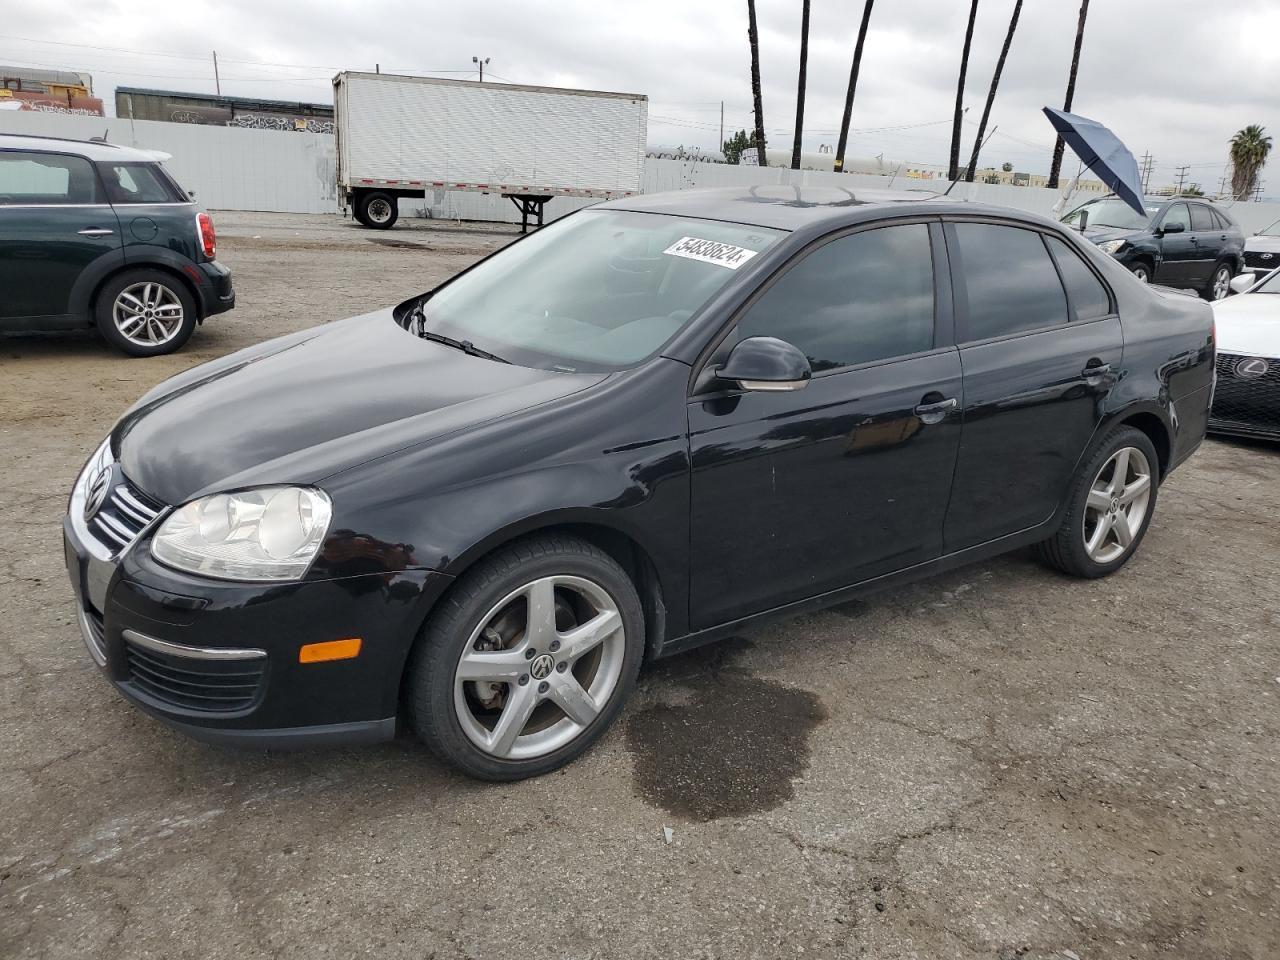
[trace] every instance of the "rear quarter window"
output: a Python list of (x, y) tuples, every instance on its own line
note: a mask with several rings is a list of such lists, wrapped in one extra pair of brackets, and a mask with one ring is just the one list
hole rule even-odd
[(1095, 319), (1108, 315), (1111, 311), (1110, 296), (1105, 286), (1074, 250), (1064, 241), (1055, 237), (1046, 237), (1047, 242), (1058, 265), (1068, 297), (1073, 317), (1076, 321)]
[(157, 164), (145, 163), (99, 163), (98, 168), (106, 186), (108, 197), (114, 205), (187, 202), (188, 198), (180, 193), (173, 182)]

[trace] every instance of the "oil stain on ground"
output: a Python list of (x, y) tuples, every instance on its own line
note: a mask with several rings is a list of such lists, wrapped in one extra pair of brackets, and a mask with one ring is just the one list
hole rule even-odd
[(815, 694), (724, 668), (724, 662), (735, 650), (733, 640), (679, 657), (655, 671), (653, 682), (676, 684), (691, 696), (686, 703), (653, 705), (633, 713), (627, 721), (627, 738), (634, 757), (635, 792), (644, 800), (686, 820), (704, 822), (727, 816), (741, 816), (774, 808), (794, 797), (793, 781), (808, 768), (810, 734), (827, 716), (820, 700)]

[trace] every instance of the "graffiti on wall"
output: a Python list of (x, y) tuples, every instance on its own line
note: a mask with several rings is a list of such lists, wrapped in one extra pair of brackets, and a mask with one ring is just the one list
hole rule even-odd
[(332, 134), (334, 130), (334, 121), (323, 118), (308, 118), (266, 114), (241, 113), (226, 121), (227, 126), (249, 129), (284, 131), (295, 131)]

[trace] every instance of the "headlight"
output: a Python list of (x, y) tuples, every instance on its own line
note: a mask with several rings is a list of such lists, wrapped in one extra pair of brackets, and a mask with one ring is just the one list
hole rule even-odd
[(1107, 241), (1099, 244), (1098, 246), (1101, 251), (1109, 255), (1114, 254), (1118, 251), (1125, 245), (1127, 241), (1123, 239), (1117, 239), (1115, 240)]
[(179, 508), (163, 522), (151, 543), (152, 555), (160, 562), (182, 571), (223, 579), (247, 581), (286, 581), (300, 578), (315, 557), (325, 537), (332, 512), (330, 498), (321, 490), (297, 487), (264, 487), (232, 493), (218, 494), (193, 501)]

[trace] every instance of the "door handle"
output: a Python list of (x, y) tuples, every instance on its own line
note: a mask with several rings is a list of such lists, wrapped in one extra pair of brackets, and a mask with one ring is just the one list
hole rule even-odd
[(914, 408), (914, 413), (924, 424), (935, 424), (941, 422), (949, 412), (958, 407), (958, 398), (948, 398), (931, 402), (923, 402)]
[(1087, 378), (1092, 378), (1102, 376), (1111, 372), (1111, 365), (1097, 360), (1090, 360), (1080, 374)]
[(113, 235), (114, 231), (110, 229), (93, 227), (84, 229), (77, 232), (81, 235), (91, 237), (101, 237)]

